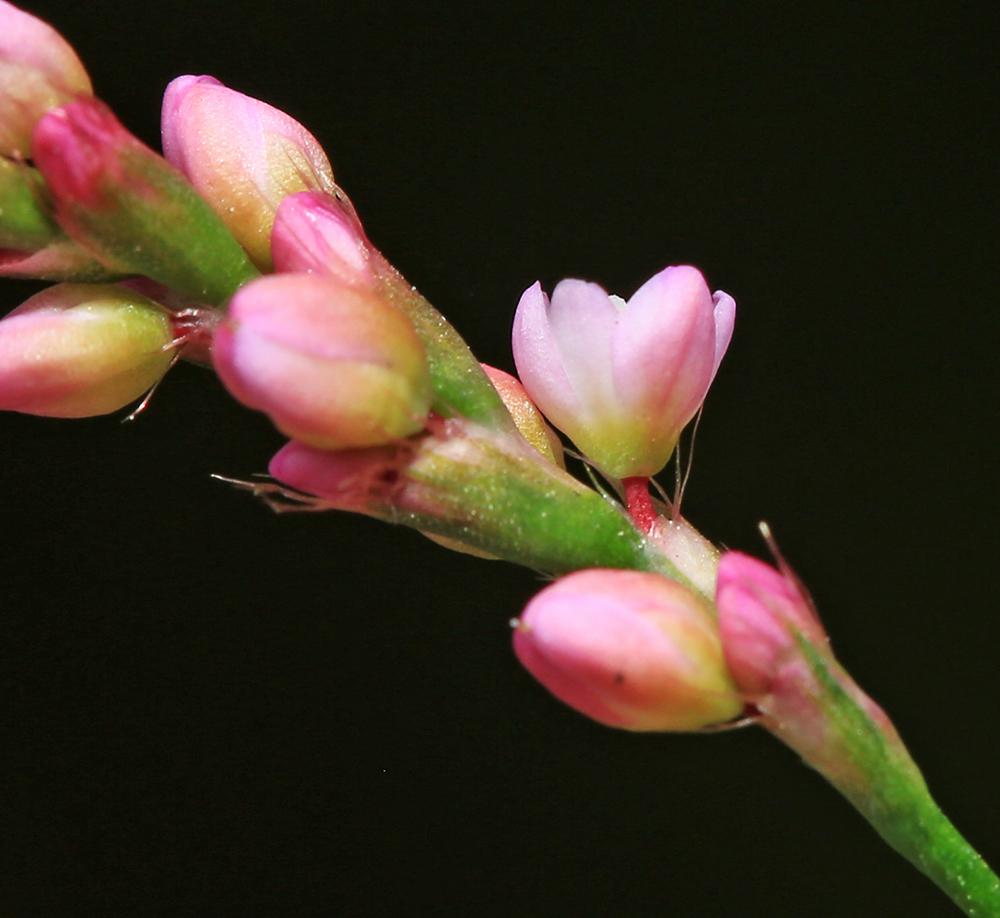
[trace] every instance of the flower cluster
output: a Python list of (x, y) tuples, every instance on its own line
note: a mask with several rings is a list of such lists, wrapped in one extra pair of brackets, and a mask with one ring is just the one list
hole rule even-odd
[[(563, 280), (548, 297), (536, 282), (520, 298), (514, 319), (513, 356), (520, 379), (478, 362), (457, 332), (372, 245), (317, 139), (289, 115), (205, 76), (182, 76), (168, 85), (162, 107), (163, 156), (141, 143), (96, 96), (74, 49), (45, 23), (0, 0), (0, 275), (54, 282), (0, 320), (0, 409), (54, 417), (84, 417), (115, 412), (150, 392), (178, 358), (210, 366), (235, 399), (267, 416), (291, 440), (270, 461), (270, 484), (245, 484), (273, 505), (341, 509), (412, 527), (450, 549), (520, 563), (554, 578), (513, 622), (514, 652), (526, 669), (556, 697), (599, 723), (634, 731), (698, 731), (754, 721), (769, 729), (828, 777), (898, 850), (938, 881), (969, 914), (995, 914), (998, 880), (941, 815), (889, 720), (838, 664), (807, 593), (779, 556), (779, 570), (736, 552), (722, 553), (680, 516), (679, 502), (653, 499), (650, 478), (664, 468), (705, 399), (732, 337), (736, 303), (688, 265), (665, 267), (625, 301), (582, 279)], [(591, 483), (569, 473), (562, 441), (550, 424), (571, 441)]]
[[(0, 0), (0, 47), (4, 100), (0, 110), (0, 274), (58, 281), (0, 321), (0, 409), (75, 418), (114, 411), (144, 395), (179, 357), (210, 364), (235, 399), (262, 412), (293, 441), (271, 462), (271, 500), (294, 499), (287, 485), (311, 501), (409, 524), (451, 548), (518, 561), (565, 578), (540, 593), (519, 619), (514, 648), (525, 666), (558, 697), (604, 723), (635, 729), (694, 729), (736, 717), (743, 703), (726, 666), (712, 598), (717, 551), (668, 550), (665, 529), (686, 523), (650, 499), (647, 482), (671, 457), (682, 430), (700, 408), (732, 335), (735, 304), (725, 293), (711, 293), (699, 271), (687, 266), (665, 268), (627, 301), (582, 280), (563, 280), (549, 299), (537, 283), (523, 294), (514, 319), (513, 351), (520, 379), (477, 363), (457, 333), (371, 245), (317, 138), (288, 115), (206, 76), (181, 76), (167, 86), (162, 107), (163, 156), (142, 144), (93, 93), (86, 71), (67, 42), (41, 21)], [(581, 483), (565, 470), (562, 445), (546, 418), (626, 497), (627, 509)]]
[[(372, 246), (316, 138), (287, 114), (205, 76), (180, 76), (167, 87), (162, 106), (163, 156), (137, 140), (93, 93), (85, 70), (68, 43), (43, 22), (0, 0), (0, 205), (0, 274), (58, 281), (0, 320), (0, 408), (41, 415), (79, 417), (116, 411), (149, 391), (178, 357), (210, 364), (237, 401), (263, 412), (291, 441), (271, 462), (270, 500), (302, 500), (409, 524), (450, 548), (524, 563), (562, 578), (537, 594), (514, 624), (514, 650), (525, 667), (558, 698), (604, 724), (635, 730), (694, 730), (731, 720), (769, 694), (767, 676), (795, 646), (789, 621), (818, 642), (823, 638), (777, 572), (735, 554), (722, 557), (669, 506), (652, 501), (648, 480), (668, 463), (683, 430), (700, 408), (732, 336), (736, 304), (689, 266), (667, 267), (625, 300), (583, 280), (563, 280), (549, 298), (536, 283), (522, 295), (514, 318), (513, 355), (520, 379), (477, 363), (460, 337)], [(550, 423), (621, 493), (623, 507), (567, 473), (561, 443)], [(784, 619), (744, 613), (755, 605), (791, 609)]]

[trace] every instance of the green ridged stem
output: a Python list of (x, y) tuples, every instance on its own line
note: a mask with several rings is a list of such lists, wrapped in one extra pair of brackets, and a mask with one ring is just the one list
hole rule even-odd
[(598, 567), (654, 571), (687, 583), (675, 566), (641, 535), (617, 504), (584, 485), (538, 453), (517, 435), (495, 434), (460, 421), (465, 436), (425, 440), (405, 471), (406, 483), (391, 501), (374, 503), (366, 509), (371, 515), (455, 540), (489, 554), (554, 576), (580, 569)]
[(386, 263), (382, 269), (386, 273), (385, 292), (389, 299), (409, 318), (424, 346), (429, 366), (434, 392), (433, 410), (444, 417), (459, 415), (493, 430), (511, 432), (515, 430), (510, 414), (466, 343), (452, 325), (413, 287)]
[(866, 819), (886, 842), (935, 883), (968, 915), (977, 918), (1000, 918), (1000, 879), (961, 835), (935, 803), (918, 768), (882, 710), (866, 696), (828, 653), (816, 649), (799, 635), (798, 642), (811, 671), (811, 683), (802, 689), (808, 699), (801, 709), (807, 716), (797, 723), (794, 718), (762, 718), (762, 724), (802, 756), (806, 762), (821, 772)]

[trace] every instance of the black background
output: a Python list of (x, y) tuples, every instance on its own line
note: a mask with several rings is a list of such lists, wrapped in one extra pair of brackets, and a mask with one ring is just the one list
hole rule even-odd
[[(532, 282), (584, 276), (626, 296), (663, 265), (692, 262), (739, 301), (737, 333), (706, 407), (685, 511), (711, 538), (759, 553), (755, 522), (766, 518), (816, 597), (843, 662), (892, 715), (944, 808), (989, 861), (1000, 863), (997, 809), (1000, 629), (996, 607), (997, 247), (995, 7), (988, 18), (963, 3), (660, 3), (648, 9), (602, 4), (193, 3), (39, 0), (33, 7), (77, 46), (101, 95), (142, 139), (157, 144), (159, 95), (174, 75), (205, 72), (291, 112), (319, 137), (376, 243), (458, 326), (482, 360), (512, 370), (507, 333), (519, 293)], [(205, 369), (178, 367), (136, 424), (0, 416), (3, 842), (0, 906), (5, 915), (524, 916), (835, 916), (927, 918), (957, 914), (947, 900), (884, 845), (842, 799), (767, 734), (752, 730), (717, 736), (638, 736), (597, 727), (552, 700), (515, 664), (506, 624), (540, 584), (532, 572), (447, 553), (411, 532), (340, 514), (277, 516), (208, 476), (262, 472), (281, 440), (264, 419), (234, 404)], [(2, 289), (6, 309), (31, 289), (11, 282)]]

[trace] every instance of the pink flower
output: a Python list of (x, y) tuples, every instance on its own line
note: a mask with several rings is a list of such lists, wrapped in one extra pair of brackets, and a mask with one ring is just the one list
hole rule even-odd
[(0, 0), (0, 144), (0, 154), (19, 159), (30, 158), (31, 133), (39, 118), (47, 111), (80, 95), (92, 95), (92, 88), (88, 74), (71, 46), (51, 26), (7, 2)]
[(328, 159), (318, 142), (302, 125), (280, 110), (229, 88), (210, 76), (183, 76), (174, 80), (165, 91), (162, 113), (162, 137), (165, 157), (182, 171), (225, 222), (262, 271), (271, 268), (270, 234), (276, 211), (287, 194), (303, 191), (334, 192), (333, 174)]
[(172, 328), (167, 311), (137, 293), (116, 285), (63, 284), (41, 291), (0, 321), (0, 409), (53, 417), (84, 417), (110, 413), (141, 397), (167, 370), (171, 360)]
[(671, 456), (681, 432), (700, 407), (732, 336), (736, 303), (726, 293), (711, 294), (700, 272), (689, 266), (669, 267), (646, 282), (627, 303), (592, 283), (566, 279), (556, 286), (550, 301), (537, 283), (524, 293), (516, 311), (513, 332), (513, 352), (519, 375), (531, 398), (554, 425), (567, 434), (589, 459), (613, 478), (650, 476), (661, 470)]
[(330, 450), (383, 445), (422, 430), (431, 398), (429, 375), (422, 345), (409, 321), (392, 305), (367, 291), (327, 276), (299, 274), (267, 275), (241, 288), (232, 299), (227, 317), (216, 331), (211, 352), (216, 370), (231, 393), (246, 405), (264, 411), (284, 434), (321, 449)]
[(716, 596), (719, 624), (728, 665), (739, 690), (752, 699), (771, 693), (775, 679), (781, 679), (788, 668), (807, 670), (800, 645), (800, 638), (823, 651), (827, 649), (828, 639), (805, 590), (789, 572), (782, 573), (759, 560), (738, 552), (731, 551), (724, 553), (719, 563)]
[(514, 649), (521, 662), (553, 695), (599, 723), (634, 730), (694, 730), (734, 718), (743, 707), (724, 663), (719, 635), (707, 602), (679, 583), (654, 574), (633, 571), (593, 569), (570, 574), (541, 591), (531, 600), (515, 626)]

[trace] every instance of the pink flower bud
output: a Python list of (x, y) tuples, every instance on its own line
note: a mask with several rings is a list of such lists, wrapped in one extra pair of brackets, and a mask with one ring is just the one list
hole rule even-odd
[(53, 417), (84, 417), (110, 413), (141, 397), (167, 370), (171, 360), (172, 327), (167, 311), (137, 293), (115, 285), (62, 284), (38, 293), (0, 321), (0, 409)]
[(516, 311), (513, 332), (513, 350), (518, 372), (528, 394), (550, 421), (572, 439), (582, 452), (608, 475), (618, 478), (655, 475), (667, 463), (684, 426), (690, 421), (702, 403), (728, 345), (735, 317), (735, 301), (725, 293), (711, 294), (700, 272), (690, 266), (669, 267), (646, 282), (627, 303), (606, 293), (599, 285), (567, 279), (556, 286), (550, 301), (537, 283), (524, 293)]
[(402, 471), (412, 457), (412, 452), (404, 443), (376, 447), (332, 451), (320, 450), (296, 441), (290, 441), (272, 459), (267, 470), (273, 478), (295, 489), (327, 501), (336, 509), (364, 513), (373, 505), (384, 505), (403, 484)]
[(431, 401), (429, 374), (422, 346), (410, 322), (395, 307), (368, 291), (331, 277), (301, 274), (266, 275), (240, 289), (232, 299), (227, 317), (215, 333), (212, 350), (214, 365), (226, 386), (242, 403), (265, 412), (283, 433), (313, 446), (328, 450), (381, 445), (418, 432), (423, 427)]
[(312, 192), (299, 192), (285, 197), (277, 210), (271, 236), (271, 252), (275, 271), (281, 272), (327, 274), (347, 282), (372, 286), (377, 278), (373, 263), (381, 258), (368, 241), (358, 219), (350, 206), (329, 195)]
[(521, 662), (553, 695), (599, 723), (634, 730), (694, 730), (734, 718), (743, 707), (724, 663), (720, 639), (709, 605), (682, 584), (654, 574), (622, 570), (594, 569), (574, 572), (541, 591), (531, 600), (515, 626), (514, 649)]
[(19, 159), (29, 158), (31, 133), (39, 118), (47, 111), (80, 95), (92, 95), (90, 79), (72, 47), (51, 26), (7, 2), (0, 0), (0, 154)]
[(174, 80), (165, 91), (162, 113), (162, 138), (165, 157), (182, 171), (225, 222), (261, 270), (271, 269), (270, 234), (276, 211), (286, 195), (302, 191), (322, 191), (332, 194), (335, 188), (331, 166), (318, 141), (297, 121), (274, 107), (224, 86), (212, 77), (183, 76)]
[(783, 671), (790, 667), (806, 669), (800, 645), (800, 639), (819, 649), (827, 648), (828, 639), (805, 590), (789, 572), (781, 573), (763, 562), (738, 552), (724, 553), (719, 563), (716, 598), (719, 622), (727, 662), (737, 686), (751, 700), (771, 693), (775, 679), (783, 678)]

